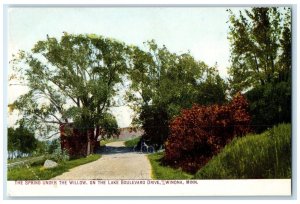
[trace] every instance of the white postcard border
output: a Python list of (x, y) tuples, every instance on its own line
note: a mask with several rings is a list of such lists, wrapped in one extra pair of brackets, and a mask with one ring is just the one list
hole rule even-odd
[(291, 179), (248, 179), (246, 180), (237, 179), (233, 180), (57, 180), (47, 181), (43, 180), (39, 181), (7, 181), (7, 192), (9, 197), (20, 197), (33, 196), (37, 197), (46, 196), (110, 196), (291, 196)]

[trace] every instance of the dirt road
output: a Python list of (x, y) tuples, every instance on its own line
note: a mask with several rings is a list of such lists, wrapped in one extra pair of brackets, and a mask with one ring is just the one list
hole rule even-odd
[(105, 150), (101, 153), (102, 157), (98, 160), (90, 163), (73, 168), (66, 172), (61, 175), (52, 179), (59, 180), (70, 180), (74, 179), (78, 180), (85, 179), (151, 179), (151, 166), (149, 161), (145, 154), (143, 154), (132, 152), (124, 146), (124, 141), (119, 141), (106, 144)]

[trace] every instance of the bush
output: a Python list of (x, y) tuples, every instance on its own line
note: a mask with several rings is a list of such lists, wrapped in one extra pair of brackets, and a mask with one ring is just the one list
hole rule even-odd
[[(142, 127), (144, 131), (144, 133), (142, 137), (142, 139), (146, 141), (147, 144), (158, 146), (162, 145), (165, 141), (169, 133), (169, 116), (166, 109), (162, 106), (157, 106), (151, 105), (153, 106), (144, 106), (140, 115), (140, 118), (142, 122)], [(138, 146), (140, 146), (140, 143), (138, 143)]]
[(275, 84), (270, 83), (262, 86), (258, 86), (247, 92), (246, 95), (250, 105), (250, 113), (252, 117), (251, 125), (255, 131), (255, 132), (260, 133), (273, 126), (280, 123), (291, 123), (291, 82), (280, 82)]
[(247, 112), (248, 104), (245, 98), (241, 94), (237, 94), (229, 104), (225, 105), (219, 105), (203, 106), (195, 105), (190, 109), (183, 110), (180, 116), (171, 121), (170, 128), (170, 135), (165, 144), (166, 153), (164, 159), (165, 163), (176, 168), (180, 167), (184, 170), (189, 172), (194, 173), (201, 167), (205, 165), (213, 155), (219, 152), (226, 144), (232, 140), (234, 136), (242, 136), (249, 132), (250, 117)]
[(66, 152), (68, 151), (63, 150), (59, 147), (55, 149), (53, 153), (48, 156), (48, 160), (49, 159), (53, 160), (59, 163), (62, 163), (70, 160), (70, 157), (68, 153)]
[(135, 146), (140, 142), (141, 138), (139, 137), (138, 137), (125, 141), (125, 146), (128, 147), (134, 147)]
[(291, 178), (291, 124), (282, 124), (277, 127), (275, 127), (259, 135), (248, 135), (242, 138), (236, 138), (221, 151), (221, 153), (211, 159), (204, 167), (199, 170), (195, 176), (196, 179), (240, 179), (281, 178)]
[(49, 144), (47, 150), (48, 154), (53, 154), (57, 149), (61, 147), (61, 143), (60, 138), (56, 138), (58, 139), (54, 139), (50, 141), (49, 140)]
[(54, 154), (56, 158), (56, 161), (61, 162), (65, 162), (70, 160), (70, 158), (69, 154), (65, 151), (61, 151), (63, 150), (56, 152), (54, 153), (56, 154)]

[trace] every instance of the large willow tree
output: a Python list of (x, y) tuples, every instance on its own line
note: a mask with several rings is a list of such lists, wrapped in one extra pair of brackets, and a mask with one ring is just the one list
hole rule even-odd
[(109, 108), (113, 102), (113, 97), (117, 93), (119, 85), (122, 83), (122, 77), (127, 68), (127, 61), (124, 44), (114, 40), (94, 35), (72, 35), (65, 33), (59, 40), (48, 36), (46, 40), (40, 41), (36, 43), (30, 52), (21, 51), (15, 58), (13, 62), (14, 73), (18, 81), (29, 88), (29, 92), (23, 95), (14, 103), (14, 107), (18, 109), (24, 118), (26, 125), (39, 132), (39, 136), (43, 135), (48, 136), (56, 132), (61, 124), (73, 122), (80, 131), (87, 136), (87, 155), (93, 151), (93, 143), (96, 139), (96, 131), (89, 131), (99, 128)]

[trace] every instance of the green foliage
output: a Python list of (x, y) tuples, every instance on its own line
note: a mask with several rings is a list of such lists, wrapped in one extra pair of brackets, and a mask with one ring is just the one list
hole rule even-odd
[(23, 167), (8, 169), (7, 173), (7, 177), (9, 181), (14, 180), (47, 180), (66, 172), (70, 169), (75, 167), (81, 165), (97, 160), (102, 156), (98, 155), (90, 155), (86, 157), (79, 159), (67, 161), (63, 163), (60, 163), (57, 167), (49, 169), (44, 169), (42, 166), (38, 165), (34, 165), (23, 168), (25, 167)]
[(291, 124), (282, 124), (258, 135), (248, 135), (244, 137), (235, 139), (228, 145), (217, 155), (210, 160), (204, 167), (199, 170), (195, 176), (196, 179), (262, 179), (273, 178), (271, 179), (287, 178), (291, 178)]
[(14, 151), (19, 151), (23, 153), (31, 153), (36, 149), (38, 141), (35, 137), (33, 132), (31, 131), (22, 124), (20, 124), (20, 126), (15, 129), (13, 128), (8, 128), (8, 150), (13, 152)]
[(109, 138), (107, 139), (101, 139), (100, 142), (100, 146), (104, 146), (109, 143), (119, 141), (119, 139), (117, 138)]
[(11, 127), (9, 128), (8, 129), (8, 151), (14, 151), (19, 149), (20, 145), (20, 140), (16, 137), (17, 135), (15, 133), (15, 129)]
[[(42, 130), (44, 135), (47, 129), (47, 132), (58, 128), (56, 127), (49, 128), (52, 124), (61, 123), (71, 119), (82, 129), (94, 127), (103, 117), (101, 112), (105, 112), (111, 98), (117, 90), (115, 85), (121, 82), (120, 74), (125, 72), (125, 60), (123, 57), (123, 47), (122, 43), (100, 37), (79, 35), (68, 35), (66, 32), (59, 43), (55, 38), (49, 38), (45, 41), (41, 41), (37, 43), (31, 53), (23, 54), (19, 60), (28, 65), (27, 69), (21, 69), (31, 89), (29, 93), (21, 97), (15, 104), (18, 109), (22, 110), (27, 119), (31, 125), (35, 125), (35, 129)], [(49, 102), (49, 105), (38, 103), (40, 96)], [(64, 105), (67, 101), (74, 106), (66, 108)]]
[[(186, 53), (179, 55), (170, 52), (165, 46), (159, 47), (154, 41), (150, 41), (145, 45), (146, 52), (136, 47), (132, 47), (130, 51), (132, 68), (129, 71), (129, 76), (132, 81), (131, 87), (131, 91), (139, 93), (136, 94), (129, 92), (127, 97), (129, 102), (135, 102), (140, 105), (150, 105), (165, 106), (171, 117), (179, 113), (182, 107), (191, 107), (192, 104), (204, 95), (198, 90), (202, 88), (202, 84), (206, 83), (206, 87), (213, 86), (220, 86), (219, 89), (224, 91), (218, 98), (224, 97), (222, 100), (225, 101), (225, 82), (219, 77), (216, 67), (209, 67), (203, 62), (197, 61), (188, 53)], [(220, 94), (220, 90), (215, 93)]]
[(250, 113), (252, 117), (252, 121), (251, 124), (254, 130), (259, 133), (277, 124), (282, 123), (291, 123), (291, 82), (280, 82), (275, 84), (264, 84), (266, 85), (256, 87), (246, 93), (246, 96), (250, 103)]
[(280, 56), (279, 63), (280, 67), (279, 74), (279, 81), (287, 81), (291, 80), (292, 58), (292, 45), (291, 26), (291, 10), (292, 9), (288, 8), (286, 14), (285, 12), (283, 28), (282, 32), (282, 36), (280, 40), (280, 46), (282, 49), (282, 53)]
[(250, 10), (245, 10), (237, 15), (229, 10), (230, 15), (229, 19), (230, 27), (229, 38), (231, 46), (231, 66), (229, 70), (229, 73), (231, 77), (230, 82), (233, 92), (246, 90), (252, 87), (280, 81), (287, 81), (290, 76), (291, 68), (291, 12), (289, 8), (284, 10), (273, 7), (267, 8), (257, 8), (257, 7)]
[(118, 137), (120, 133), (117, 122), (116, 118), (111, 114), (109, 113), (104, 113), (103, 116), (103, 118), (101, 118), (98, 124), (98, 126), (100, 126), (102, 131), (102, 135), (106, 134), (106, 139), (113, 137)]
[(135, 47), (131, 47), (129, 51), (131, 58), (131, 67), (129, 71), (129, 77), (132, 82), (130, 86), (130, 90), (127, 94), (127, 99), (129, 103), (138, 114), (136, 115), (145, 132), (145, 140), (150, 140), (150, 143), (161, 145), (168, 135), (168, 130), (169, 120), (173, 117), (179, 114), (182, 108), (190, 108), (193, 103), (209, 104), (212, 103), (221, 103), (226, 101), (226, 85), (223, 79), (219, 77), (216, 67), (209, 67), (203, 62), (197, 61), (188, 53), (180, 54), (172, 53), (164, 46), (160, 47), (153, 41), (145, 43), (145, 50)]
[(237, 15), (230, 11), (230, 27), (229, 38), (231, 45), (231, 66), (229, 70), (230, 78), (229, 80), (232, 92), (241, 91), (245, 91), (250, 104), (250, 112), (252, 116), (252, 125), (254, 130), (259, 133), (274, 125), (285, 122), (286, 123), (291, 122), (291, 28), (291, 8), (253, 8), (250, 10), (245, 10)]
[(47, 153), (48, 153), (48, 142), (46, 141), (39, 141), (38, 139), (37, 144), (37, 146), (35, 151), (34, 154), (37, 155), (43, 155)]
[(197, 103), (202, 105), (219, 104), (224, 104), (226, 101), (226, 90), (228, 89), (228, 85), (225, 82), (219, 75), (217, 71), (215, 70), (207, 80), (202, 83), (197, 87), (196, 100)]
[(136, 146), (139, 142), (141, 138), (142, 137), (138, 137), (125, 141), (125, 146), (128, 147), (132, 147)]
[(68, 153), (66, 153), (68, 152), (63, 150), (60, 148), (61, 147), (57, 148), (49, 155), (47, 155), (47, 158), (55, 161), (61, 163), (68, 161), (69, 161), (70, 157)]
[(47, 152), (48, 154), (52, 154), (58, 149), (61, 147), (60, 140), (59, 138), (55, 139), (54, 139), (50, 141), (49, 142), (49, 146), (48, 144)]
[(153, 105), (150, 106), (148, 105), (142, 107), (142, 111), (140, 115), (140, 118), (143, 122), (142, 127), (144, 131), (143, 139), (146, 140), (147, 145), (148, 144), (153, 144), (162, 145), (166, 139), (169, 134), (169, 124), (168, 124), (170, 117), (165, 107), (161, 106)]
[(167, 180), (177, 180), (181, 179), (185, 180), (188, 179), (192, 179), (193, 176), (179, 169), (175, 169), (169, 166), (163, 165), (161, 161), (163, 157), (163, 153), (161, 151), (160, 153), (156, 153), (147, 155), (152, 167), (152, 179)]
[[(123, 80), (122, 76), (126, 73), (127, 67), (126, 50), (124, 44), (118, 41), (94, 35), (72, 35), (65, 32), (62, 37), (58, 39), (47, 36), (47, 39), (36, 43), (31, 51), (27, 53), (21, 51), (17, 57), (12, 61), (14, 69), (14, 73), (18, 75), (18, 79), (28, 86), (30, 91), (19, 98), (13, 105), (17, 109), (23, 114), (27, 124), (37, 131), (40, 131), (39, 135), (47, 137), (52, 132), (57, 133), (58, 124), (66, 123), (70, 120), (74, 121), (84, 133), (87, 129), (96, 128), (96, 126), (103, 117), (103, 113), (107, 112), (109, 106), (113, 105), (113, 97), (117, 92)], [(97, 139), (95, 136), (89, 139)]]

